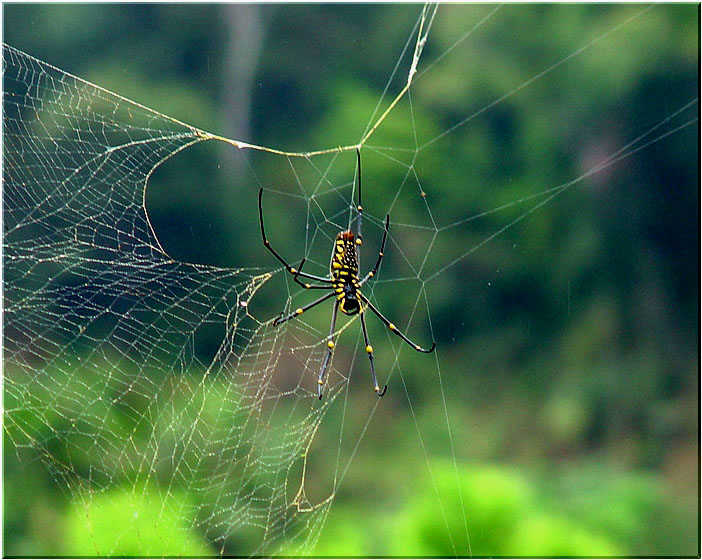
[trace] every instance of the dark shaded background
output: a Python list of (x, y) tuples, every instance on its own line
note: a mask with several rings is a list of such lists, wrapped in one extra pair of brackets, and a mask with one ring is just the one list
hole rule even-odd
[[(699, 147), (697, 122), (586, 178), (501, 233), (542, 199), (520, 200), (575, 179), (698, 96), (699, 6), (666, 4), (649, 10), (618, 28), (645, 8), (637, 5), (504, 5), (464, 43), (446, 51), (495, 6), (440, 6), (412, 92), (412, 116), (404, 102), (368, 144), (413, 149), (415, 131), (420, 144), (474, 114), (470, 121), (420, 152), (415, 165), (430, 212), (411, 182), (393, 206), (393, 222), (442, 227), (420, 276), (427, 280), (428, 317), (421, 297), (410, 333), (419, 340), (437, 339), (442, 392), (434, 361), (403, 353), (403, 381), (397, 373), (358, 450), (314, 552), (333, 555), (466, 555), (463, 508), (472, 554), (699, 555), (698, 527), (699, 465)], [(421, 9), (415, 5), (138, 5), (4, 4), (4, 42), (69, 72), (204, 130), (265, 146), (302, 151), (358, 142)], [(155, 174), (146, 203), (162, 243), (179, 260), (228, 267), (276, 267), (259, 242), (256, 210), (257, 182), (282, 191), (295, 185), (285, 158), (238, 152), (223, 144), (207, 143), (177, 155)], [(39, 461), (21, 463), (7, 438), (5, 442), (4, 554), (74, 554), (68, 498)], [(382, 216), (401, 187), (403, 167), (364, 148), (364, 178), (370, 247), (377, 247)], [(415, 273), (395, 252), (384, 264), (375, 297), (390, 317), (407, 317), (417, 301), (417, 283), (397, 281)], [(303, 257), (304, 206), (282, 213), (271, 200), (270, 229), (282, 254)], [(348, 425), (363, 426), (374, 398), (365, 377), (353, 374)], [(393, 238), (413, 263), (425, 257), (432, 231), (394, 227)], [(394, 355), (379, 327), (372, 330), (378, 362), (386, 368)], [(273, 317), (285, 302), (286, 291), (259, 301), (258, 314)], [(646, 139), (653, 139), (698, 115), (696, 104)], [(595, 40), (587, 49), (532, 83), (528, 80)], [(205, 363), (221, 342), (215, 335), (199, 349)], [(337, 449), (336, 433), (319, 433), (319, 448)], [(406, 63), (389, 90), (394, 96), (406, 77)], [(349, 154), (343, 171), (350, 181), (353, 159)], [(325, 263), (328, 249), (319, 245), (317, 263)], [(447, 55), (423, 76), (422, 69), (443, 54)], [(324, 329), (327, 313), (319, 311), (318, 327)], [(468, 252), (455, 265), (431, 276)]]

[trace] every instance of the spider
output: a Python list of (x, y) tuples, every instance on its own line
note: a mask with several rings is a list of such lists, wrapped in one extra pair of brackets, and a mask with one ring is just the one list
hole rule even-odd
[[(317, 381), (318, 398), (322, 400), (322, 389), (325, 374), (335, 347), (334, 334), (338, 310), (347, 315), (359, 314), (375, 392), (378, 397), (382, 397), (387, 389), (387, 384), (381, 391), (378, 384), (374, 364), (373, 349), (370, 343), (366, 327), (365, 312), (369, 309), (393, 332), (416, 351), (427, 353), (433, 352), (437, 343), (433, 342), (431, 348), (426, 349), (413, 342), (406, 336), (375, 307), (361, 291), (361, 287), (376, 274), (383, 258), (390, 216), (386, 216), (381, 246), (375, 266), (360, 281), (358, 275), (358, 265), (362, 240), (361, 230), (363, 209), (361, 203), (361, 160), (360, 151), (357, 147), (357, 180), (358, 184), (357, 231), (356, 236), (350, 229), (339, 232), (335, 239), (330, 262), (330, 277), (326, 278), (303, 272), (302, 268), (306, 259), (302, 259), (297, 269), (288, 264), (273, 248), (266, 236), (264, 226), (262, 202), (263, 188), (259, 189), (259, 213), (261, 233), (264, 246), (280, 261), (288, 272), (293, 275), (293, 280), (305, 289), (317, 289), (330, 290), (325, 295), (287, 315), (282, 314), (273, 321), (273, 325), (277, 326), (300, 315), (335, 296), (327, 345), (327, 349)], [(300, 278), (311, 280), (320, 284), (304, 283)]]

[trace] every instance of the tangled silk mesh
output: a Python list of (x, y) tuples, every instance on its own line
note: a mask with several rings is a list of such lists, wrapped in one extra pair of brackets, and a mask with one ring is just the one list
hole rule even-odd
[[(256, 269), (217, 268), (179, 262), (167, 256), (153, 232), (144, 204), (150, 174), (169, 157), (194, 144), (215, 139), (284, 156), (319, 155), (337, 150), (292, 154), (213, 136), (56, 69), (9, 46), (3, 44), (4, 201), (4, 426), (11, 451), (31, 460), (39, 456), (55, 478), (84, 509), (85, 529), (90, 534), (91, 510), (101, 497), (130, 496), (135, 504), (149, 503), (150, 523), (172, 529), (174, 517), (186, 538), (204, 540), (222, 555), (308, 554), (314, 548), (345, 469), (337, 455), (328, 486), (306, 482), (307, 459), (315, 460), (313, 442), (326, 413), (345, 388), (349, 371), (331, 366), (323, 402), (317, 401), (315, 381), (325, 349), (325, 334), (301, 320), (286, 328), (273, 329), (268, 317), (257, 317), (248, 304), (272, 274)], [(427, 205), (431, 226), (418, 228), (430, 235), (428, 256), (436, 236), (492, 213), (519, 206), (515, 214), (485, 236), (460, 247), (422, 275), (422, 287), (568, 189), (609, 166), (698, 122), (697, 113), (681, 124), (674, 123), (698, 105), (697, 97), (629, 135), (619, 148), (565, 183), (538, 185), (537, 192), (513, 198), (486, 211), (437, 227)], [(387, 105), (387, 87), (359, 143), (395, 157), (403, 153), (410, 158), (494, 106), (626, 27), (653, 7), (642, 7), (545, 67), (516, 81), (516, 86), (419, 145), (410, 106), (415, 146), (405, 150), (365, 143), (411, 85), (501, 8), (496, 6), (418, 72), (417, 67), (437, 7), (424, 6), (390, 79), (408, 80), (396, 98)], [(158, 532), (139, 536), (143, 554), (162, 555), (173, 535)], [(212, 361), (204, 362), (195, 348), (214, 327), (223, 339)], [(119, 541), (139, 526), (135, 523), (116, 537), (112, 548), (94, 550), (99, 556), (119, 553)], [(454, 544), (442, 502), (438, 504), (456, 555), (467, 549)], [(445, 407), (449, 449), (459, 481), (447, 412)], [(429, 465), (420, 429), (415, 419), (419, 442)], [(465, 542), (470, 541), (464, 512)], [(421, 280), (414, 269), (408, 278)], [(173, 553), (193, 550), (184, 545)]]
[[(4, 44), (3, 49), (5, 151), (4, 188), (4, 232), (5, 318), (4, 322), (5, 428), (14, 449), (32, 449), (87, 510), (95, 495), (124, 487), (136, 498), (153, 502), (160, 515), (175, 515), (214, 544), (219, 553), (273, 554), (282, 550), (303, 552), (313, 546), (334, 494), (311, 503), (304, 494), (305, 455), (322, 418), (341, 387), (339, 371), (322, 404), (314, 396), (314, 386), (302, 381), (285, 392), (275, 386), (274, 375), (284, 341), (278, 331), (249, 314), (247, 302), (270, 276), (259, 271), (223, 269), (176, 262), (163, 251), (150, 226), (143, 199), (150, 173), (169, 156), (207, 137), (200, 131), (65, 73)], [(212, 363), (200, 363), (194, 351), (199, 331), (212, 325), (225, 326), (224, 340)], [(320, 345), (303, 347), (302, 362), (289, 365), (301, 379), (312, 374), (321, 357)], [(240, 533), (259, 546), (253, 550), (228, 550)]]

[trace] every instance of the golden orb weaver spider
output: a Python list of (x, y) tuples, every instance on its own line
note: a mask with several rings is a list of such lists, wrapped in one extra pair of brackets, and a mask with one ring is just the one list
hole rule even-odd
[[(334, 243), (330, 264), (330, 277), (326, 278), (303, 272), (302, 268), (306, 259), (302, 259), (297, 269), (288, 264), (272, 247), (266, 236), (264, 226), (262, 202), (263, 188), (259, 189), (259, 213), (261, 233), (264, 245), (283, 265), (288, 272), (293, 275), (293, 280), (305, 289), (319, 289), (330, 290), (329, 293), (306, 305), (298, 308), (287, 316), (282, 314), (272, 322), (275, 327), (299, 316), (323, 302), (335, 296), (326, 352), (318, 378), (317, 393), (321, 401), (324, 377), (335, 347), (334, 334), (338, 310), (347, 315), (360, 314), (361, 325), (371, 370), (373, 386), (378, 397), (382, 397), (387, 389), (387, 384), (381, 391), (378, 384), (374, 364), (373, 349), (370, 344), (365, 321), (365, 311), (369, 309), (394, 333), (415, 350), (424, 353), (431, 353), (437, 345), (433, 342), (431, 348), (426, 349), (414, 343), (407, 337), (374, 306), (361, 292), (361, 287), (376, 274), (383, 258), (389, 223), (389, 214), (386, 216), (381, 246), (375, 266), (362, 279), (358, 279), (358, 267), (362, 238), (361, 231), (363, 210), (361, 202), (361, 162), (360, 149), (357, 148), (357, 175), (358, 189), (357, 220), (357, 235), (350, 230), (339, 232)], [(322, 284), (313, 284), (302, 282), (301, 277)]]

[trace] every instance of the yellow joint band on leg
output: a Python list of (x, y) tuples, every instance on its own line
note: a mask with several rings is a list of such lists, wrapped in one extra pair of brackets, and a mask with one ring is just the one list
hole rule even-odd
[(298, 272), (297, 271), (295, 268), (291, 267), (290, 270), (290, 272), (294, 274)]
[(323, 384), (323, 380), (322, 379), (318, 379), (318, 384), (321, 385)]
[(297, 308), (295, 312), (298, 316), (299, 315), (303, 313), (303, 309), (301, 308)]
[(371, 353), (373, 352), (373, 349), (371, 345), (367, 345), (366, 348), (366, 352), (370, 354)]
[(356, 244), (358, 245), (362, 245), (362, 240), (361, 238), (357, 238), (356, 240)]
[(328, 348), (333, 349), (335, 345), (334, 342), (330, 340), (327, 344)]
[(375, 392), (379, 392), (380, 390), (379, 386), (377, 384), (375, 387)]
[(390, 324), (388, 326), (391, 331), (395, 331), (396, 330), (396, 326), (392, 323), (388, 323)]

